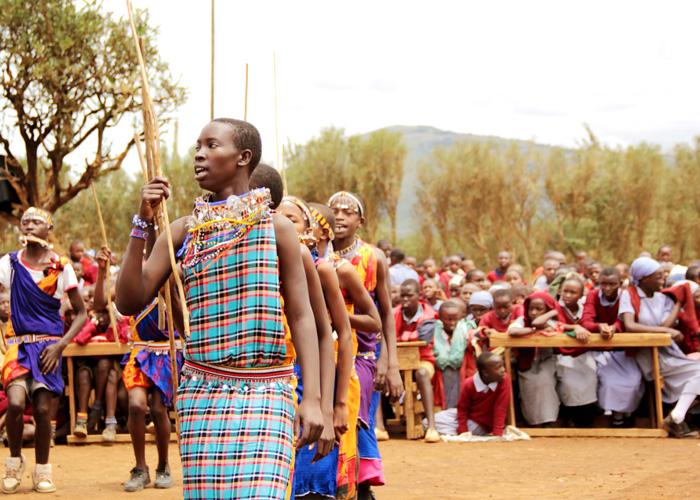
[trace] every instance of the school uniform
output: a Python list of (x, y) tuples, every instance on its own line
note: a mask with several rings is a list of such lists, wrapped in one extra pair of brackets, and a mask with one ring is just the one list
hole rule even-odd
[[(663, 378), (662, 399), (664, 403), (676, 403), (682, 394), (691, 394), (700, 395), (700, 362), (690, 359), (684, 354), (676, 343), (672, 342), (670, 346), (658, 347), (658, 353), (660, 374)], [(674, 302), (669, 296), (663, 293), (655, 293), (648, 297), (638, 285), (633, 285), (623, 292), (620, 299), (619, 315), (620, 319), (624, 313), (633, 313), (637, 322), (644, 325), (659, 327), (673, 310)], [(653, 369), (652, 348), (640, 348), (637, 353), (636, 360), (646, 380), (653, 380)]]
[[(559, 348), (561, 353), (556, 355), (557, 392), (562, 404), (571, 407), (583, 406), (597, 401), (597, 381), (596, 362), (592, 352), (584, 348)], [(583, 307), (580, 303), (575, 311), (570, 309), (560, 300), (560, 313), (559, 322), (566, 324), (580, 324), (583, 311)]]
[[(595, 351), (593, 355), (596, 361), (598, 381), (597, 393), (599, 405), (606, 410), (621, 412), (632, 412), (637, 409), (645, 390), (642, 377), (642, 373), (634, 357), (627, 349)], [(581, 322), (583, 327), (592, 332), (598, 332), (600, 324), (616, 325), (619, 333), (623, 328), (618, 315), (621, 292), (619, 291), (614, 301), (608, 301), (600, 290), (595, 290), (587, 295)]]

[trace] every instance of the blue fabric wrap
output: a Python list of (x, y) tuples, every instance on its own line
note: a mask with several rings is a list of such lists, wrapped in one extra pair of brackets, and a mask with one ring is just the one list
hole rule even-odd
[[(62, 336), (64, 327), (60, 314), (60, 301), (41, 290), (24, 266), (18, 262), (18, 252), (11, 252), (10, 257), (12, 270), (11, 281), (11, 322), (15, 336), (30, 335), (41, 335)], [(24, 343), (18, 346), (18, 355), (17, 360), (20, 366), (30, 370), (32, 378), (39, 383), (43, 383), (53, 392), (59, 394), (63, 392), (64, 385), (61, 375), (61, 359), (56, 370), (47, 374), (42, 374), (40, 368), (40, 355), (45, 348), (56, 343), (56, 341)]]

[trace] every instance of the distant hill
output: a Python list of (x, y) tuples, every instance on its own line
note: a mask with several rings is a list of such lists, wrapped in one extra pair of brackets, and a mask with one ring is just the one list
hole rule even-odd
[[(402, 194), (398, 207), (398, 219), (397, 236), (400, 237), (412, 234), (416, 231), (412, 223), (413, 219), (413, 209), (416, 199), (417, 172), (421, 162), (430, 159), (434, 148), (438, 146), (450, 146), (457, 141), (474, 140), (482, 142), (491, 141), (507, 145), (514, 141), (524, 150), (527, 146), (527, 141), (506, 139), (494, 136), (484, 136), (446, 131), (428, 126), (392, 126), (384, 128), (385, 130), (402, 132), (405, 143), (409, 150), (405, 166), (405, 172), (402, 187)], [(535, 144), (535, 148), (547, 153), (552, 146)]]

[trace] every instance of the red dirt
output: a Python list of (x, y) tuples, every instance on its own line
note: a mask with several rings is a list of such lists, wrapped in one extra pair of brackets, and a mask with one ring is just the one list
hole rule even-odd
[[(551, 499), (671, 499), (700, 498), (700, 440), (690, 440), (629, 438), (537, 438), (530, 441), (507, 443), (450, 443), (428, 444), (400, 439), (380, 443), (388, 485), (374, 489), (379, 500), (418, 499), (506, 499), (510, 500)], [(51, 460), (54, 466), (54, 477), (58, 490), (52, 498), (95, 500), (119, 498), (181, 498), (181, 475), (177, 445), (173, 443), (170, 449), (175, 488), (168, 490), (154, 490), (151, 485), (144, 491), (136, 494), (123, 492), (123, 485), (134, 462), (130, 445), (120, 444), (109, 447), (96, 445), (82, 446), (57, 446), (51, 450)], [(147, 446), (147, 456), (153, 475), (156, 461), (155, 446)], [(27, 471), (19, 494), (31, 494), (31, 481)], [(24, 451), (31, 466), (34, 462), (32, 449)]]

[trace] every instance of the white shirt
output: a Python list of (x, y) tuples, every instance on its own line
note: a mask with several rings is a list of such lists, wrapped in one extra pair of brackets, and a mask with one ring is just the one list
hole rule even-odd
[(478, 371), (477, 371), (473, 377), (474, 381), (475, 389), (479, 392), (486, 392), (490, 389), (491, 391), (495, 391), (499, 383), (495, 381), (487, 385), (483, 382)]
[[(674, 303), (672, 299), (666, 295), (659, 292), (654, 293), (652, 297), (647, 297), (640, 287), (635, 285), (641, 302), (638, 318), (638, 323), (649, 326), (659, 327), (669, 315), (673, 309)], [(626, 290), (621, 294), (618, 315), (621, 320), (624, 313), (635, 313), (628, 290)]]
[[(57, 280), (56, 291), (52, 297), (61, 300), (69, 290), (78, 286), (78, 282), (73, 269), (72, 265), (68, 262), (59, 275)], [(12, 271), (10, 259), (10, 255), (8, 254), (0, 259), (0, 283), (7, 290), (11, 290), (11, 279)], [(19, 263), (29, 272), (36, 284), (45, 278), (43, 269), (36, 269), (29, 266), (23, 261), (24, 249), (19, 251), (18, 256)], [(53, 252), (52, 258), (57, 261), (60, 257)]]
[(402, 310), (402, 315), (407, 324), (411, 324), (418, 321), (422, 316), (423, 314), (423, 308), (421, 304), (419, 304), (417, 310), (415, 314), (411, 319), (407, 318), (406, 313), (405, 315), (405, 310)]
[(606, 307), (614, 306), (620, 298), (621, 294), (620, 289), (618, 289), (618, 293), (614, 301), (609, 301), (605, 296), (602, 291), (598, 291), (599, 295), (599, 301), (601, 305), (601, 306)]

